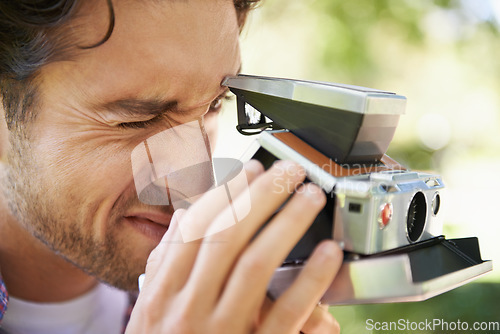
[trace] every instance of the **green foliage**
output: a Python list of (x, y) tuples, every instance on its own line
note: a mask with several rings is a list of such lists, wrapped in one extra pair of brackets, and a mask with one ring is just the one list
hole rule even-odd
[[(393, 59), (380, 59), (379, 55), (389, 42), (397, 41), (410, 51), (415, 48), (423, 48), (434, 33), (440, 34), (439, 19), (448, 20), (457, 27), (451, 42), (457, 47), (466, 47), (485, 34), (489, 34), (488, 39), (498, 38), (498, 26), (494, 24), (493, 20), (474, 17), (464, 6), (464, 1), (452, 0), (424, 0), (420, 1), (400, 0), (318, 0), (310, 2), (310, 7), (316, 19), (322, 41), (316, 53), (317, 59), (313, 60), (317, 65), (318, 70), (326, 71), (333, 73), (344, 81), (368, 84), (375, 83), (384, 67), (383, 62)], [(434, 26), (429, 26), (430, 18), (434, 15)], [(284, 2), (279, 2), (282, 7)], [(448, 22), (443, 22), (444, 27)]]

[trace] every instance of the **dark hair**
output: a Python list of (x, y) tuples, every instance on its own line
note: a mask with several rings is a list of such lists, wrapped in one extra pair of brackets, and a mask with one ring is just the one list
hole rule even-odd
[[(33, 81), (39, 69), (44, 65), (68, 55), (67, 52), (72, 45), (67, 35), (62, 32), (64, 25), (71, 20), (82, 1), (76, 0), (21, 0), (5, 1), (1, 0), (0, 5), (0, 96), (2, 100), (8, 128), (12, 129), (14, 125), (22, 123), (32, 116), (29, 112), (36, 98), (36, 88)], [(261, 0), (234, 0), (240, 29), (244, 24), (248, 12)], [(103, 38), (93, 45), (83, 45), (77, 46), (80, 50), (96, 47), (106, 42), (111, 35), (114, 27), (114, 12), (111, 0), (107, 0), (109, 12), (109, 20), (108, 29)]]

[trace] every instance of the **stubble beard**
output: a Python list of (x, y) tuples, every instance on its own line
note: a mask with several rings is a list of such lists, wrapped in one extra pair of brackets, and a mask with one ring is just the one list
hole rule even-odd
[[(79, 210), (79, 203), (66, 194), (54, 192), (49, 181), (45, 183), (43, 171), (37, 164), (36, 155), (31, 147), (30, 142), (23, 133), (11, 134), (11, 150), (2, 177), (1, 187), (12, 214), (23, 227), (56, 254), (86, 273), (105, 283), (123, 290), (132, 291), (137, 290), (137, 277), (144, 271), (145, 263), (129, 260), (133, 250), (124, 248), (115, 229), (110, 228), (105, 235), (104, 240), (96, 240), (89, 232), (85, 232), (81, 227), (92, 225), (92, 215), (84, 215), (80, 212), (93, 212), (92, 208), (84, 208)], [(124, 211), (131, 199), (120, 198), (115, 204), (109, 219), (107, 226), (117, 226), (121, 217), (120, 213)]]

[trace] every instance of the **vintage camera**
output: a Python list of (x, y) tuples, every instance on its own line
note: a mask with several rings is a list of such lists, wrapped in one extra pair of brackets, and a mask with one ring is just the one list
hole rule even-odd
[(318, 184), (327, 195), (327, 203), (310, 228), (277, 270), (269, 286), (270, 296), (277, 297), (292, 283), (316, 245), (325, 238), (335, 239), (343, 247), (345, 256), (340, 272), (323, 297), (322, 303), (337, 304), (375, 303), (423, 300), (462, 285), (492, 269), (491, 261), (482, 261), (477, 238), (447, 240), (442, 234), (442, 219), (440, 213), (444, 184), (439, 175), (409, 170), (385, 154), (394, 134), (400, 116), (404, 113), (406, 102), (405, 97), (389, 92), (354, 86), (319, 82), (241, 75), (226, 78), (223, 83), (237, 96), (238, 131), (244, 135), (258, 134), (257, 143), (247, 152), (246, 157), (260, 160), (266, 168), (279, 159), (293, 159), (306, 170), (308, 181)]

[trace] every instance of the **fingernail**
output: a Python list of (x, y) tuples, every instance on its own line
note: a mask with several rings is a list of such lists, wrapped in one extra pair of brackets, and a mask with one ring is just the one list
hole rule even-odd
[(315, 202), (313, 203), (321, 204), (325, 202), (325, 196), (321, 188), (311, 183), (304, 185), (305, 191), (305, 195), (309, 198)]
[(320, 246), (320, 249), (321, 253), (330, 258), (336, 258), (340, 253), (340, 249), (337, 243), (332, 240), (328, 240), (323, 242)]
[(257, 175), (262, 173), (264, 170), (264, 169), (262, 165), (259, 161), (255, 160), (250, 160), (244, 164), (244, 166), (245, 170), (252, 173)]
[(141, 274), (138, 278), (138, 283), (139, 291), (141, 291), (144, 281), (145, 277), (145, 274)]

